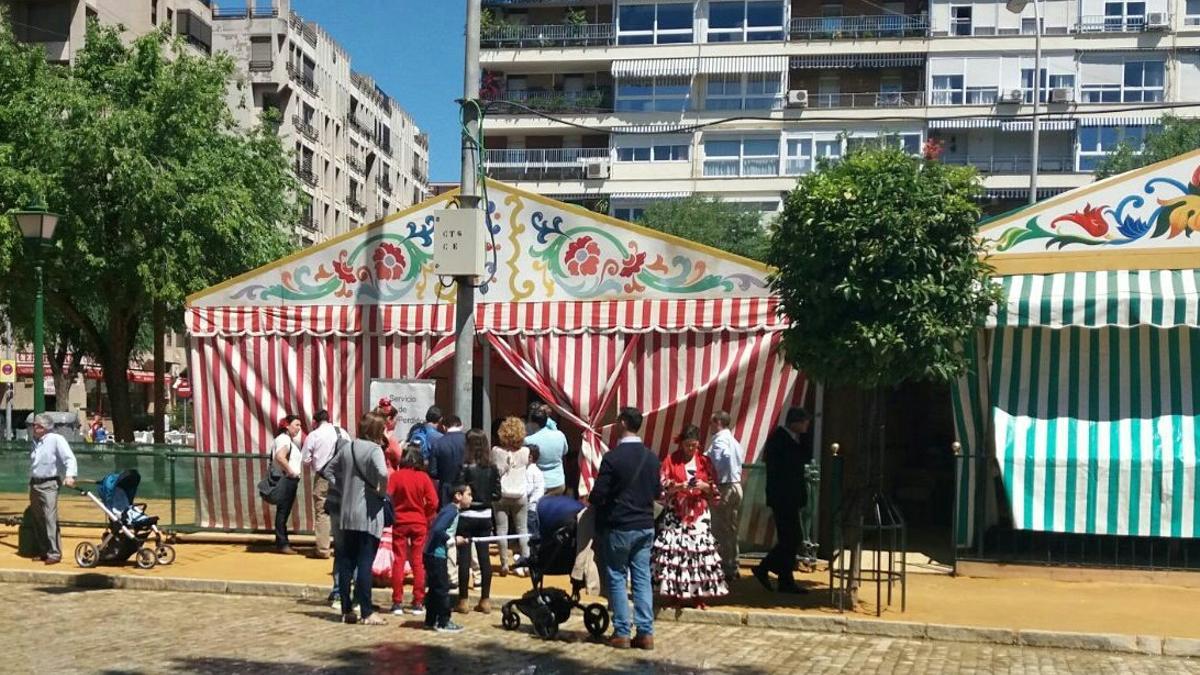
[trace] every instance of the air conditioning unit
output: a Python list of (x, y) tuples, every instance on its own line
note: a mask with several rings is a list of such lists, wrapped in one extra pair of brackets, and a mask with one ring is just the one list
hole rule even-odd
[(609, 162), (601, 161), (591, 162), (586, 164), (586, 179), (607, 179), (610, 175), (610, 167)]
[(1049, 99), (1050, 103), (1069, 103), (1073, 102), (1073, 97), (1074, 91), (1069, 88), (1052, 88), (1049, 93)]
[(1022, 103), (1024, 100), (1024, 90), (1020, 89), (1004, 90), (1001, 95), (1001, 102), (1006, 103)]
[(1146, 27), (1149, 29), (1164, 29), (1168, 27), (1168, 15), (1163, 12), (1151, 12), (1146, 14)]
[(787, 106), (794, 108), (802, 108), (808, 106), (808, 90), (789, 90), (787, 93)]

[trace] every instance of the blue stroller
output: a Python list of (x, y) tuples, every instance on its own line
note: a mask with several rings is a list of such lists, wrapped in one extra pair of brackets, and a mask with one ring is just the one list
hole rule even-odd
[[(157, 526), (159, 517), (146, 514), (146, 503), (133, 503), (141, 480), (138, 470), (130, 469), (109, 474), (97, 483), (97, 494), (79, 489), (81, 494), (88, 496), (105, 514), (109, 522), (98, 546), (90, 542), (82, 542), (75, 548), (75, 559), (80, 568), (92, 568), (101, 563), (111, 564), (122, 563), (134, 556), (137, 568), (149, 569), (157, 565), (168, 565), (174, 562), (176, 553), (173, 547), (163, 542), (162, 532)], [(154, 545), (147, 546), (152, 536)]]

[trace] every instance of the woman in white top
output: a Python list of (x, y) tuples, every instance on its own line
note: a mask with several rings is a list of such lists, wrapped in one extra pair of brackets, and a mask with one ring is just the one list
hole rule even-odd
[(275, 544), (277, 552), (283, 554), (294, 554), (298, 553), (290, 545), (288, 537), (288, 523), (295, 500), (301, 473), (301, 450), (298, 442), (301, 432), (301, 423), (298, 416), (289, 414), (279, 421), (273, 445), (273, 466), (282, 476), (280, 480), (280, 493), (276, 500), (275, 529)]
[[(500, 476), (501, 488), (501, 499), (494, 507), (497, 536), (507, 536), (513, 529), (518, 536), (527, 534), (527, 513), (528, 509), (526, 476), (529, 463), (529, 450), (523, 444), (526, 429), (524, 423), (517, 417), (507, 417), (500, 425), (497, 433), (499, 445), (492, 449), (493, 461)], [(500, 541), (501, 565), (499, 575), (505, 577), (512, 569), (510, 542)], [(527, 558), (529, 554), (529, 543), (527, 538), (521, 538), (519, 542), (520, 555)], [(516, 574), (524, 577), (525, 569), (521, 568)]]

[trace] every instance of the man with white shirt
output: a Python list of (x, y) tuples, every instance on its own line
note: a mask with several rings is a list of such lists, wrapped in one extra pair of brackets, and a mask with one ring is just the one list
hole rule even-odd
[(321, 473), (333, 455), (338, 436), (336, 427), (329, 422), (329, 415), (327, 410), (317, 410), (313, 418), (315, 427), (306, 437), (302, 447), (302, 463), (310, 468), (313, 474), (313, 488), (312, 492), (315, 518), (314, 528), (316, 547), (311, 557), (325, 559), (331, 558), (331, 550), (330, 546), (331, 532), (330, 516), (325, 512), (325, 504), (329, 489), (329, 482)]
[(58, 530), (58, 491), (61, 484), (74, 487), (77, 474), (77, 461), (64, 437), (51, 431), (54, 422), (48, 415), (40, 414), (33, 418), (32, 427), (33, 446), (30, 455), (30, 505), (37, 557), (50, 566), (61, 562), (61, 542)]
[(712, 507), (713, 533), (716, 541), (727, 583), (738, 578), (738, 529), (742, 499), (742, 467), (745, 457), (743, 449), (731, 431), (731, 417), (728, 412), (722, 411), (714, 414), (709, 424), (713, 435), (706, 453), (715, 467), (719, 500)]

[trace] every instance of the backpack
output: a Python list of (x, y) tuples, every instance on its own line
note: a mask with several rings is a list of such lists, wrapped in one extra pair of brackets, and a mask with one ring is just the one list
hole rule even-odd
[(406, 445), (415, 443), (420, 445), (423, 458), (428, 462), (430, 449), (429, 447), (428, 428), (425, 423), (414, 424), (410, 429), (406, 441)]

